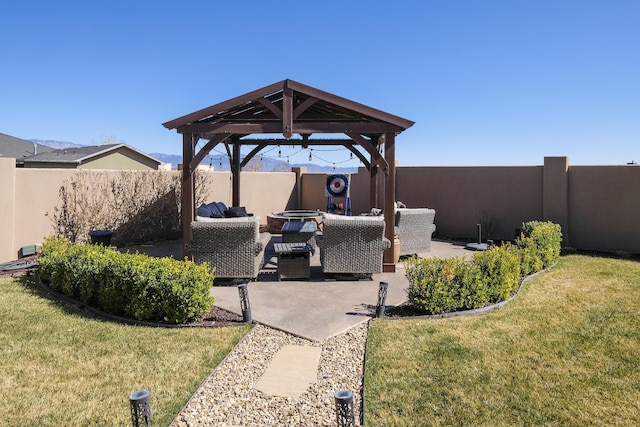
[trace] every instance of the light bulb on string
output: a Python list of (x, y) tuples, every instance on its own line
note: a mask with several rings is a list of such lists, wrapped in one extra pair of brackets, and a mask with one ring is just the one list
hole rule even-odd
[(291, 163), (289, 161), (289, 156), (287, 156), (287, 164)]
[(282, 157), (281, 150), (280, 146), (278, 144), (278, 156), (279, 158)]
[(312, 160), (312, 154), (310, 149), (309, 153), (309, 157), (308, 159), (310, 163)]
[(354, 159), (353, 158), (353, 154), (354, 153), (350, 152), (350, 160)]
[(335, 164), (334, 162), (333, 164), (333, 171), (335, 172), (336, 169)]

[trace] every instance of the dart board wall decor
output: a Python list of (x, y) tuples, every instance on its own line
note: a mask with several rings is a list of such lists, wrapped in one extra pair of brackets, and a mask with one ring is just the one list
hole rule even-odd
[(328, 174), (326, 182), (325, 193), (326, 197), (343, 197), (348, 196), (349, 183), (350, 175), (340, 174)]

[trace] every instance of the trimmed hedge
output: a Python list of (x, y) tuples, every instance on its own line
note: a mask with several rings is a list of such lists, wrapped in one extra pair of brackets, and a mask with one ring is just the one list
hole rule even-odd
[(446, 259), (437, 258), (421, 259), (413, 257), (406, 261), (406, 273), (410, 283), (408, 294), (409, 300), (414, 307), (428, 314), (437, 314), (478, 308), (508, 299), (518, 288), (521, 278), (538, 271), (554, 263), (559, 257), (562, 233), (559, 225), (548, 222), (535, 221), (522, 224), (522, 233), (513, 245), (509, 244), (493, 247), (486, 251), (476, 252), (470, 262), (461, 257)]
[(214, 299), (209, 293), (214, 277), (207, 265), (198, 265), (189, 261), (180, 261), (169, 258), (156, 259), (143, 254), (126, 254), (98, 245), (79, 245), (62, 238), (49, 238), (44, 241), (39, 261), (39, 272), (42, 279), (48, 282), (51, 288), (64, 294), (80, 300), (90, 306), (102, 309), (106, 312), (139, 320), (176, 324), (184, 323), (196, 319), (209, 311), (214, 303)]

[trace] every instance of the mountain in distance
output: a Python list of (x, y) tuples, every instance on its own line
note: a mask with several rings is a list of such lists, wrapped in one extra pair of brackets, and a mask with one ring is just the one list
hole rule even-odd
[[(319, 165), (311, 163), (295, 164), (289, 164), (285, 161), (275, 159), (262, 156), (261, 165), (264, 172), (279, 171), (290, 171), (292, 167), (306, 167), (308, 173), (357, 173), (357, 167), (335, 167), (327, 165)], [(217, 156), (205, 157), (201, 164), (207, 165), (211, 164), (216, 171), (230, 171), (229, 163), (226, 156)], [(81, 147), (85, 145), (70, 142), (53, 140), (29, 139), (28, 141), (40, 144), (51, 148), (58, 149)], [(177, 169), (177, 165), (182, 162), (182, 155), (178, 155), (158, 153), (149, 153), (150, 156), (164, 163), (170, 163), (173, 170)]]
[(29, 139), (28, 141), (43, 145), (51, 148), (56, 149), (73, 148), (82, 147), (83, 145), (70, 142), (51, 140)]

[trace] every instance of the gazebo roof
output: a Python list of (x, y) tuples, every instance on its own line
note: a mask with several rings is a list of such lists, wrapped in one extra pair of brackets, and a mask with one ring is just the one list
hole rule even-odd
[[(230, 161), (232, 173), (232, 204), (239, 207), (240, 199), (240, 171), (249, 160), (266, 146), (284, 144), (305, 146), (314, 145), (342, 145), (358, 157), (370, 172), (370, 202), (377, 197), (377, 167), (381, 168), (385, 175), (384, 209), (387, 239), (393, 240), (394, 223), (393, 204), (395, 197), (395, 136), (414, 124), (414, 122), (338, 96), (291, 80), (287, 79), (163, 123), (164, 128), (174, 129), (183, 136), (183, 161), (182, 210), (183, 236), (185, 243), (191, 239), (190, 224), (195, 215), (194, 193), (195, 183), (193, 175), (197, 166), (210, 150), (220, 143), (224, 143)], [(392, 251), (386, 250), (384, 257), (384, 271), (396, 271)], [(311, 139), (312, 134), (345, 134), (347, 139)], [(250, 134), (282, 134), (283, 138), (273, 139), (247, 139)], [(254, 149), (241, 159), (241, 145), (257, 145)], [(201, 138), (209, 141), (196, 152), (196, 142)], [(356, 147), (363, 147), (370, 156), (370, 161)], [(302, 139), (291, 139), (294, 134), (300, 135)], [(380, 145), (384, 143), (384, 156)]]
[(414, 124), (414, 122), (341, 97), (291, 80), (287, 79), (169, 121), (162, 125), (168, 129), (175, 129), (180, 133), (193, 133), (205, 138), (207, 134), (231, 134), (240, 135), (281, 133), (286, 139), (291, 138), (292, 134), (309, 135), (317, 133), (345, 134), (354, 133), (369, 136), (392, 132), (398, 134)]

